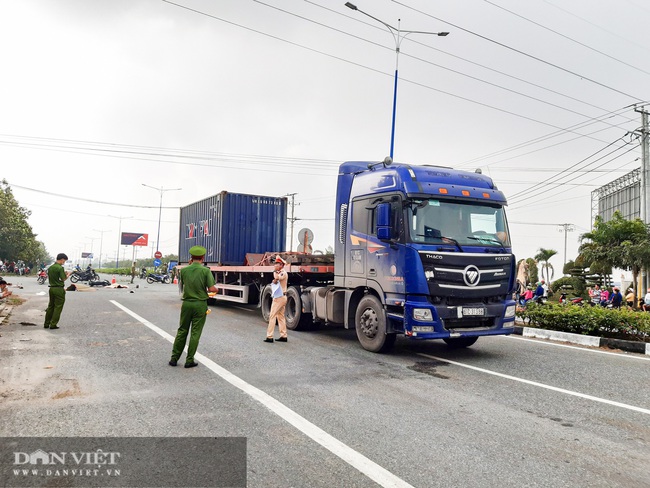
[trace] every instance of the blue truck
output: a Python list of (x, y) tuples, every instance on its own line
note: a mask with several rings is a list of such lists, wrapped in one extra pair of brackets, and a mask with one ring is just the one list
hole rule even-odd
[[(515, 258), (512, 252), (505, 211), (506, 199), (490, 178), (478, 172), (467, 172), (439, 166), (419, 166), (392, 162), (388, 159), (382, 162), (345, 162), (339, 168), (335, 215), (335, 256), (283, 252), (263, 247), (284, 245), (284, 224), (286, 220), (286, 199), (254, 196), (248, 198), (272, 206), (274, 213), (252, 208), (226, 218), (235, 221), (229, 223), (217, 212), (193, 220), (212, 218), (218, 221), (206, 225), (227, 227), (231, 232), (213, 247), (232, 245), (232, 240), (247, 229), (273, 228), (273, 241), (249, 249), (240, 245), (241, 261), (226, 263), (207, 260), (220, 289), (215, 299), (259, 304), (264, 321), (268, 319), (271, 303), (272, 260), (279, 254), (290, 263), (286, 315), (288, 328), (295, 330), (311, 328), (314, 324), (337, 325), (355, 329), (362, 348), (374, 352), (386, 352), (391, 349), (398, 333), (415, 340), (442, 339), (451, 347), (469, 347), (481, 336), (510, 334), (514, 332), (515, 305)], [(189, 212), (181, 210), (181, 261), (185, 256), (182, 251), (195, 244), (210, 245), (212, 241), (183, 240), (183, 232), (195, 207), (189, 206)], [(229, 194), (222, 192), (222, 200), (226, 202)]]

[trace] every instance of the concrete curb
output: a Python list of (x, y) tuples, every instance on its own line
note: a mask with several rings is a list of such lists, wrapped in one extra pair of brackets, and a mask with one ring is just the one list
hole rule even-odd
[(623, 340), (583, 335), (529, 327), (521, 326), (515, 326), (515, 334), (521, 335), (525, 337), (532, 337), (592, 347), (598, 347), (623, 350), (624, 351), (643, 354), (650, 355), (650, 343)]

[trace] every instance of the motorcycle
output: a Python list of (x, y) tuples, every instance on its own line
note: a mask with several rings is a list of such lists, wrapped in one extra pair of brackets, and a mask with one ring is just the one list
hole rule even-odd
[(70, 276), (70, 280), (73, 284), (79, 281), (98, 281), (100, 278), (98, 274), (93, 269), (89, 267), (84, 271), (75, 270)]
[(581, 297), (575, 297), (569, 300), (567, 298), (567, 294), (563, 292), (560, 297), (559, 302), (562, 304), (566, 304), (568, 303), (579, 306), (583, 306), (583, 301), (585, 300)]
[(147, 277), (147, 273), (146, 268), (142, 268), (139, 277), (141, 279), (145, 279)]
[(38, 284), (44, 284), (47, 278), (47, 274), (45, 270), (41, 270), (38, 275), (37, 280)]
[(147, 283), (151, 284), (155, 282), (161, 282), (159, 283), (169, 284), (171, 281), (170, 276), (167, 274), (159, 274), (149, 273), (146, 279)]

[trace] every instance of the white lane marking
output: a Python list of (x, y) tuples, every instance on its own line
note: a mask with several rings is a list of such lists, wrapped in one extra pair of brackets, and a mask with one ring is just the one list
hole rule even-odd
[[(204, 365), (223, 379), (252, 397), (270, 410), (289, 423), (313, 440), (383, 487), (392, 487), (413, 488), (413, 486), (348, 446), (307, 420), (271, 396), (241, 379), (203, 355), (198, 353), (194, 356)], [(152, 330), (171, 343), (173, 343), (175, 338), (160, 328), (114, 300), (109, 300), (117, 307)]]
[(643, 408), (597, 397), (556, 387), (537, 382), (524, 379), (469, 365), (443, 358), (422, 353), (418, 353), (418, 355), (429, 358), (434, 359), (465, 368), (504, 378), (538, 387), (593, 401), (602, 403), (650, 415), (650, 409)]
[[(510, 335), (506, 336), (492, 336), (495, 337), (507, 339), (512, 339), (530, 342), (537, 344), (552, 346), (569, 348), (588, 352), (611, 355), (624, 358), (650, 361), (650, 358), (638, 355), (643, 353), (634, 353), (626, 354), (587, 348), (566, 344), (561, 344), (543, 339), (529, 339), (517, 336)], [(631, 354), (637, 354), (635, 355), (629, 355)]]

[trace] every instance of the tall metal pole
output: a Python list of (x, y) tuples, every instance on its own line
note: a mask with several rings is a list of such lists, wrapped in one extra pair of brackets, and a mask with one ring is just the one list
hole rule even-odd
[(294, 217), (295, 197), (296, 193), (291, 193), (293, 194), (288, 194), (284, 196), (291, 197), (291, 216), (289, 220), (290, 220), (290, 247), (289, 252), (292, 252), (293, 241), (294, 231), (294, 224), (297, 219)]
[(121, 243), (121, 223), (123, 219), (128, 219), (133, 218), (132, 216), (126, 217), (109, 215), (109, 217), (118, 219), (119, 221), (118, 234), (118, 243), (116, 257), (116, 268), (119, 268), (119, 251)]
[(101, 230), (93, 229), (93, 231), (98, 232), (101, 234), (100, 243), (100, 251), (98, 268), (100, 268), (101, 270), (102, 264), (102, 259), (103, 239), (103, 233), (108, 232), (108, 230)]
[(156, 244), (156, 252), (160, 251), (159, 250), (161, 220), (162, 205), (163, 193), (166, 191), (175, 191), (182, 190), (182, 188), (165, 189), (162, 187), (158, 188), (145, 184), (141, 184), (143, 186), (154, 189), (160, 192), (159, 215), (158, 224), (158, 228)]
[(366, 16), (369, 17), (385, 26), (389, 31), (393, 37), (395, 42), (396, 59), (396, 63), (394, 79), (393, 104), (391, 127), (390, 158), (393, 159), (394, 151), (394, 141), (396, 117), (397, 88), (398, 84), (398, 64), (401, 42), (410, 34), (426, 34), (440, 36), (447, 36), (450, 32), (439, 32), (417, 31), (406, 30), (402, 31), (400, 27), (401, 19), (398, 19), (398, 27), (396, 28), (381, 20), (361, 10), (355, 5), (350, 2), (346, 2), (345, 6)]
[[(648, 112), (643, 109), (635, 108), (635, 111), (641, 114), (641, 120), (642, 124), (640, 132), (641, 138), (640, 142), (642, 153), (641, 180), (641, 201), (640, 210), (641, 220), (647, 225), (649, 224), (650, 216), (650, 151), (648, 147), (649, 138), (648, 135)], [(648, 270), (643, 269), (641, 275), (641, 282), (642, 290), (647, 290), (649, 286), (648, 279)]]

